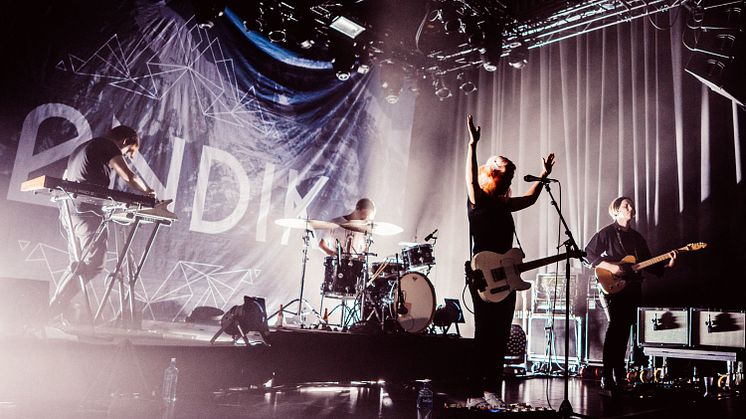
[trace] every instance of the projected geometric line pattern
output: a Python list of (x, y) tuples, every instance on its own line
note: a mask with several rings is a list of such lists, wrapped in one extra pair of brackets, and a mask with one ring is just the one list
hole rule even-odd
[[(112, 36), (86, 58), (70, 53), (65, 61), (61, 61), (56, 65), (56, 69), (100, 80), (108, 80), (108, 86), (120, 89), (155, 100), (161, 100), (179, 83), (186, 83), (190, 86), (202, 115), (236, 126), (256, 130), (265, 137), (278, 138), (280, 133), (276, 126), (278, 117), (273, 115), (260, 105), (256, 98), (256, 91), (253, 85), (244, 90), (239, 88), (233, 59), (225, 57), (218, 38), (211, 39), (206, 30), (198, 27), (192, 17), (179, 27), (167, 29), (169, 37), (162, 33), (146, 43), (142, 37), (128, 47), (123, 46), (117, 34)], [(137, 74), (136, 69), (146, 68), (146, 74)], [(151, 50), (153, 55), (144, 57)]]
[[(136, 300), (142, 305), (143, 317), (159, 319), (154, 306), (164, 302), (174, 302), (180, 307), (170, 320), (173, 321), (185, 316), (196, 306), (206, 305), (225, 309), (229, 305), (235, 304), (234, 297), (241, 294), (257, 280), (261, 273), (260, 269), (236, 269), (226, 270), (224, 266), (197, 262), (179, 261), (171, 269), (167, 277), (156, 286), (156, 281), (141, 274), (136, 284)], [(31, 263), (41, 263), (46, 267), (50, 280), (50, 293), (54, 291), (69, 263), (67, 249), (62, 249), (42, 243), (31, 245), (29, 241), (18, 240), (19, 247), (29, 251), (23, 261)], [(89, 290), (92, 304), (98, 305), (107, 284), (108, 275), (115, 269), (118, 256), (116, 251), (107, 251), (104, 271), (89, 283)], [(111, 311), (103, 313), (105, 318), (119, 310), (118, 288), (115, 284), (106, 306)]]
[(188, 314), (188, 311), (197, 306), (211, 306), (224, 309), (230, 304), (234, 304), (233, 297), (252, 285), (262, 272), (257, 269), (244, 269), (224, 270), (224, 266), (212, 264), (184, 261), (179, 261), (172, 269), (162, 283), (151, 296), (143, 296), (146, 305), (144, 309), (153, 317), (153, 306), (164, 301), (179, 301), (181, 308), (170, 320), (174, 321)]

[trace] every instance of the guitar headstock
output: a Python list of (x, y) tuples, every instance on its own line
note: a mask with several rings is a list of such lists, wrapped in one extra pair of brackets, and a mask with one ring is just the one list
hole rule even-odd
[(682, 252), (695, 251), (703, 249), (707, 247), (707, 243), (703, 242), (698, 242), (694, 243), (690, 243), (687, 245), (679, 249), (676, 249), (680, 252)]

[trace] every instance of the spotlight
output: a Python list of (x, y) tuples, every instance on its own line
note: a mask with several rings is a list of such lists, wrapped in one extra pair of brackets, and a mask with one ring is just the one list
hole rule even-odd
[(287, 39), (286, 23), (281, 11), (277, 10), (265, 11), (264, 27), (266, 30), (267, 36), (270, 41), (274, 43), (284, 43)]
[(195, 19), (199, 28), (204, 29), (209, 29), (213, 27), (217, 18), (223, 15), (223, 12), (225, 8), (225, 1), (205, 0), (192, 0), (195, 15)]
[(400, 68), (398, 68), (390, 61), (385, 61), (381, 63), (381, 70), (380, 75), (381, 81), (381, 85), (385, 99), (390, 104), (394, 104), (398, 102), (403, 86), (404, 76)]
[(513, 48), (508, 55), (508, 64), (512, 67), (516, 69), (522, 69), (528, 62), (528, 54), (529, 56), (528, 47), (524, 43), (520, 43), (517, 47)]
[(444, 82), (443, 76), (437, 79), (434, 83), (434, 87), (436, 96), (442, 101), (453, 96), (451, 91)]
[(349, 79), (354, 67), (356, 59), (356, 55), (351, 48), (337, 45), (334, 52), (334, 56), (331, 61), (333, 69), (337, 78), (341, 81), (345, 81)]
[(445, 300), (445, 305), (438, 306), (434, 313), (433, 320), (434, 325), (442, 328), (444, 333), (449, 329), (451, 325), (455, 325), (458, 333), (460, 334), (458, 327), (458, 323), (464, 323), (465, 321), (459, 300), (446, 298)]
[(457, 80), (459, 84), (459, 89), (467, 95), (476, 91), (477, 87), (473, 81), (473, 77), (462, 72), (457, 75)]
[(211, 338), (211, 345), (223, 333), (231, 335), (235, 341), (242, 337), (247, 347), (251, 345), (247, 337), (247, 332), (252, 331), (256, 331), (260, 333), (267, 344), (269, 330), (267, 322), (266, 308), (264, 299), (260, 297), (256, 297), (244, 296), (244, 304), (234, 306), (225, 313), (220, 321), (221, 329)]
[(487, 24), (484, 31), (483, 47), (480, 51), (482, 52), (482, 64), (484, 69), (489, 72), (493, 72), (497, 70), (502, 53), (502, 38), (501, 27), (496, 24)]
[(440, 9), (437, 16), (443, 24), (444, 31), (446, 34), (459, 33), (466, 33), (466, 26), (462, 18), (462, 15), (456, 10), (452, 8), (448, 7), (446, 8)]

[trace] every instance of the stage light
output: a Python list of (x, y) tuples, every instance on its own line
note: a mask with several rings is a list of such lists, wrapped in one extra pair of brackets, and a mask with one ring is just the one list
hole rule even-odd
[(434, 87), (436, 96), (442, 101), (452, 96), (451, 90), (447, 86), (444, 81), (444, 79), (441, 75), (434, 83)]
[(483, 42), (480, 51), (482, 54), (482, 64), (484, 69), (489, 72), (493, 72), (497, 70), (499, 61), (500, 61), (502, 52), (502, 27), (494, 23), (490, 24), (489, 23), (485, 25)]
[(742, 4), (735, 4), (731, 1), (715, 0), (698, 3), (691, 9), (692, 19), (697, 26), (692, 28), (697, 30), (695, 37), (695, 45), (691, 47), (687, 46), (692, 52), (686, 65), (685, 70), (715, 92), (742, 106), (746, 103), (746, 85), (741, 81), (746, 65), (746, 55), (744, 55), (744, 46), (746, 42)]
[(528, 61), (528, 54), (529, 56), (528, 47), (524, 43), (520, 43), (517, 47), (513, 48), (508, 55), (508, 64), (512, 67), (516, 69), (521, 69), (527, 65)]
[(225, 7), (225, 1), (205, 0), (192, 0), (195, 16), (195, 20), (199, 28), (204, 29), (209, 29), (213, 27), (217, 18), (223, 15)]
[(221, 329), (211, 338), (211, 344), (223, 333), (231, 335), (235, 341), (242, 337), (248, 348), (249, 342), (246, 334), (250, 331), (255, 331), (259, 332), (266, 343), (268, 342), (268, 336), (269, 330), (267, 322), (266, 308), (264, 299), (260, 297), (256, 297), (244, 296), (244, 304), (234, 306), (225, 313), (220, 321)]
[(330, 27), (347, 36), (353, 39), (365, 31), (364, 27), (343, 16), (338, 16), (333, 20), (329, 26)]
[(403, 87), (404, 77), (403, 71), (390, 61), (383, 61), (380, 66), (380, 75), (381, 85), (385, 99), (389, 104), (393, 104), (397, 103)]
[(351, 48), (347, 47), (336, 46), (332, 60), (332, 66), (336, 76), (341, 81), (345, 81), (349, 79), (354, 68), (356, 60), (356, 56)]
[(442, 22), (444, 31), (446, 34), (459, 33), (466, 33), (466, 26), (463, 19), (461, 14), (453, 7), (444, 7), (437, 12), (437, 18)]
[(287, 39), (287, 31), (285, 19), (280, 10), (267, 10), (264, 14), (264, 21), (263, 25), (269, 40), (274, 43), (284, 43)]
[(447, 332), (451, 325), (456, 325), (456, 329), (460, 336), (460, 332), (458, 329), (458, 323), (464, 323), (465, 321), (459, 300), (446, 298), (444, 300), (445, 304), (437, 307), (433, 316), (433, 325), (443, 329), (443, 333)]
[(467, 95), (476, 91), (477, 87), (474, 81), (474, 74), (469, 74), (462, 72), (457, 75), (457, 80), (459, 84), (459, 89)]

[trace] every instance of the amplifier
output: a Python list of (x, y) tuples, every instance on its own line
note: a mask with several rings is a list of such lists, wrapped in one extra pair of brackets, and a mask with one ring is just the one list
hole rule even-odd
[(696, 308), (691, 308), (691, 322), (692, 326), (691, 337), (691, 345), (696, 347), (746, 348), (746, 312), (742, 311), (733, 311), (711, 310)]
[[(531, 361), (549, 361), (549, 356), (551, 352), (551, 359), (555, 361), (563, 361), (565, 353), (565, 315), (533, 314), (529, 320), (528, 343), (528, 359)], [(581, 352), (582, 343), (581, 340), (582, 320), (574, 316), (570, 316), (570, 331), (569, 336), (570, 344), (570, 348), (568, 356), (571, 363), (578, 363), (578, 357)]]
[(686, 347), (689, 346), (689, 334), (690, 324), (689, 309), (685, 308), (652, 308), (638, 307), (637, 337), (639, 346), (646, 346)]
[(609, 320), (602, 304), (600, 295), (589, 295), (587, 305), (587, 309), (585, 319), (585, 334), (583, 356), (584, 361), (590, 365), (602, 365), (603, 351), (603, 345)]
[[(558, 313), (566, 311), (565, 293), (565, 287), (566, 279), (564, 273), (539, 273), (533, 282), (531, 292), (531, 311), (534, 313), (549, 313), (551, 312)], [(575, 274), (570, 274), (570, 313), (575, 313), (575, 303), (578, 288), (577, 283), (579, 277)]]

